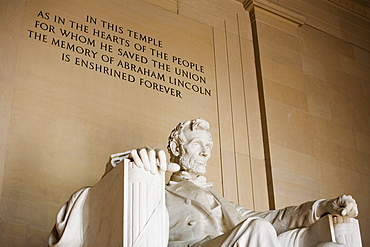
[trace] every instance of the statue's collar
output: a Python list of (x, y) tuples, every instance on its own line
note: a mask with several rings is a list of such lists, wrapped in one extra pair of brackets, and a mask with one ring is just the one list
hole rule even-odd
[(177, 184), (180, 182), (185, 181), (190, 181), (192, 182), (199, 187), (204, 188), (208, 188), (213, 186), (213, 183), (211, 182), (207, 182), (207, 181), (206, 177), (202, 176), (198, 176), (194, 178), (187, 172), (185, 171), (178, 171), (180, 172), (173, 173), (170, 179), (169, 183), (170, 185)]

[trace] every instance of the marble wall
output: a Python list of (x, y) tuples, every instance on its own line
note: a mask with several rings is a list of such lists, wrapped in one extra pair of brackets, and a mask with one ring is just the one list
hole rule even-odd
[[(352, 194), (358, 200), (360, 211), (360, 222), (362, 229), (369, 229), (369, 166), (370, 162), (369, 141), (369, 60), (368, 19), (346, 10), (327, 0), (243, 1), (227, 0), (110, 0), (106, 1), (88, 0), (77, 1), (37, 0), (1, 0), (0, 17), (0, 166), (0, 243), (5, 246), (45, 246), (57, 211), (73, 192), (81, 187), (94, 184), (100, 179), (110, 154), (145, 145), (165, 148), (168, 133), (178, 121), (199, 117), (206, 118), (210, 123), (215, 145), (208, 169), (208, 176), (215, 188), (229, 199), (249, 208), (266, 211), (270, 206), (280, 207), (322, 197), (332, 197), (345, 193)], [(363, 236), (365, 243), (369, 243), (369, 239)]]
[(340, 194), (353, 194), (359, 205), (359, 218), (364, 246), (370, 246), (370, 238), (365, 234), (370, 225), (369, 213), (370, 149), (370, 61), (369, 18), (361, 16), (328, 1), (306, 0), (300, 1), (287, 0), (283, 1), (254, 1), (248, 7), (254, 20), (255, 39), (258, 39), (260, 58), (260, 73), (263, 89), (267, 121), (268, 141), (270, 149), (275, 203), (277, 208), (316, 198), (330, 198)]

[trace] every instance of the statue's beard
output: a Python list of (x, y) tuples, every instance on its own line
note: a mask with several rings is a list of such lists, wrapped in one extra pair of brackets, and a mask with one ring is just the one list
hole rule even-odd
[(188, 172), (193, 173), (197, 175), (204, 175), (206, 172), (206, 163), (197, 163), (193, 156), (183, 155), (182, 155), (179, 160), (180, 165), (182, 168), (184, 170)]

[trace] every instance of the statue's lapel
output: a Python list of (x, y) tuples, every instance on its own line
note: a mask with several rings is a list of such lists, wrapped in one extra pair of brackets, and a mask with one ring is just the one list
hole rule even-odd
[(200, 207), (204, 209), (207, 213), (211, 213), (211, 208), (207, 198), (206, 196), (206, 192), (201, 189), (193, 183), (185, 180), (171, 185), (166, 186), (166, 189), (170, 192), (185, 199), (187, 199), (191, 201), (191, 203), (195, 204)]
[(231, 229), (233, 227), (242, 221), (243, 219), (242, 215), (238, 212), (231, 202), (226, 199), (223, 197), (218, 193), (212, 189), (209, 189), (210, 193), (212, 193), (219, 202), (221, 205), (222, 211), (224, 216), (225, 222)]

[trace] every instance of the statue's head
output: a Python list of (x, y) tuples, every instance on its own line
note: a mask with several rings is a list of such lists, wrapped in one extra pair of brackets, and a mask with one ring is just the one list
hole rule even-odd
[(210, 157), (213, 144), (211, 134), (207, 131), (209, 128), (209, 123), (205, 120), (201, 118), (190, 120), (185, 122), (181, 122), (176, 126), (174, 128), (169, 136), (168, 149), (170, 156), (170, 161), (174, 163), (178, 163), (182, 170), (198, 175), (204, 175), (206, 172), (206, 168), (207, 162)]

